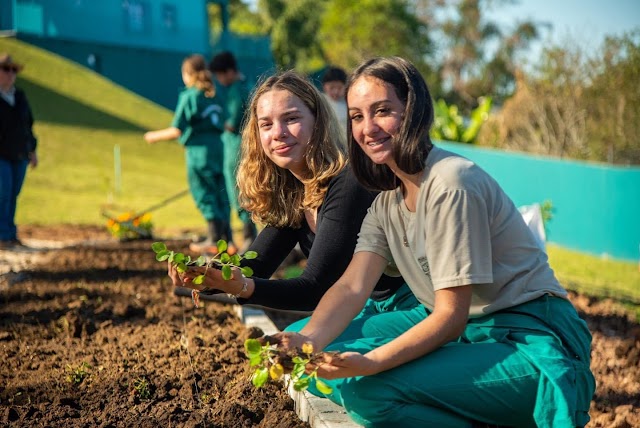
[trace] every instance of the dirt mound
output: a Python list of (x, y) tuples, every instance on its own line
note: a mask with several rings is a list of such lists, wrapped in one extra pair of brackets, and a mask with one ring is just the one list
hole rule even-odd
[[(174, 296), (164, 267), (155, 260), (148, 241), (112, 242), (101, 228), (60, 226), (55, 228), (25, 227), (20, 230), (26, 243), (54, 240), (74, 246), (49, 251), (37, 250), (38, 263), (27, 266), (18, 277), (5, 274), (0, 277), (0, 426), (45, 426), (68, 427), (82, 426), (119, 427), (197, 426), (220, 427), (309, 427), (297, 418), (292, 401), (283, 389), (272, 385), (256, 391), (248, 380), (250, 374), (242, 347), (244, 339), (261, 333), (244, 327), (235, 316), (230, 306), (206, 301), (202, 309), (195, 309), (189, 299)], [(640, 427), (640, 325), (612, 302), (572, 294), (571, 299), (587, 321), (594, 337), (592, 366), (598, 382), (597, 393), (592, 402), (590, 427)], [(169, 246), (186, 251), (187, 241), (174, 241)], [(92, 245), (78, 245), (79, 240), (91, 240)]]

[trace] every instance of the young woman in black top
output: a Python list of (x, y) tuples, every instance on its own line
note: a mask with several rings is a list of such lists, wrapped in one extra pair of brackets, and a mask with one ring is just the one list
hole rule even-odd
[[(251, 212), (254, 222), (266, 225), (249, 249), (259, 253), (256, 259), (243, 261), (255, 271), (252, 278), (244, 278), (238, 270), (231, 280), (225, 281), (218, 270), (208, 270), (204, 282), (196, 286), (190, 281), (202, 272), (204, 268), (192, 268), (181, 278), (171, 266), (168, 273), (176, 286), (216, 289), (235, 296), (240, 304), (254, 304), (276, 309), (312, 311), (326, 291), (342, 274), (351, 260), (362, 221), (376, 194), (367, 190), (358, 183), (347, 163), (343, 150), (345, 138), (332, 111), (320, 93), (307, 79), (292, 70), (267, 78), (253, 94), (243, 134), (238, 179), (240, 201), (244, 209)], [(400, 276), (394, 277), (382, 275), (363, 314), (416, 306), (417, 301)], [(300, 277), (289, 279), (269, 279), (297, 243), (307, 258), (306, 267)]]

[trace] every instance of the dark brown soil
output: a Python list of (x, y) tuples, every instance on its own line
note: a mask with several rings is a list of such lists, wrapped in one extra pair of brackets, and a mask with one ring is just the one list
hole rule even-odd
[[(0, 298), (0, 426), (103, 427), (309, 427), (297, 418), (292, 401), (283, 389), (273, 384), (256, 391), (249, 381), (250, 372), (242, 347), (245, 339), (261, 332), (246, 329), (235, 316), (231, 306), (209, 302), (196, 310), (189, 299), (174, 296), (164, 266), (155, 260), (148, 241), (112, 242), (101, 228), (64, 226), (46, 227), (25, 227), (20, 230), (22, 239), (33, 245), (46, 241), (92, 240), (93, 244), (21, 254), (32, 263), (23, 264), (21, 274), (7, 273), (7, 265), (17, 253), (0, 252)], [(640, 427), (640, 324), (612, 302), (572, 294), (571, 299), (588, 323), (594, 337), (592, 366), (598, 382), (597, 393), (592, 402), (590, 427)], [(174, 241), (169, 246), (186, 250), (186, 241)]]

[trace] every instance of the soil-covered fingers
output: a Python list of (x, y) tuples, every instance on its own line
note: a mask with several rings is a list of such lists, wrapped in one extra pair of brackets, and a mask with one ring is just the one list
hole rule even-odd
[(302, 350), (305, 345), (308, 346), (311, 344), (311, 354), (313, 351), (313, 345), (310, 339), (307, 337), (298, 333), (290, 332), (281, 332), (269, 337), (274, 341), (270, 343), (276, 343), (280, 345), (285, 349), (298, 349)]
[(183, 286), (183, 282), (181, 277), (175, 266), (172, 262), (168, 261), (168, 275), (172, 281), (173, 285), (177, 287), (178, 286)]
[(367, 375), (375, 373), (374, 365), (372, 361), (364, 355), (354, 352), (339, 353), (341, 354), (331, 353), (323, 353), (322, 357), (322, 361), (315, 361), (309, 366), (313, 369), (317, 367), (317, 372), (319, 377), (327, 379), (332, 379), (359, 376)]

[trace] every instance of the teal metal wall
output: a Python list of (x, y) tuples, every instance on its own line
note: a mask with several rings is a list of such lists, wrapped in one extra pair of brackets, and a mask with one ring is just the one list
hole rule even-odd
[[(217, 3), (221, 7), (223, 20), (228, 21), (226, 0), (12, 0), (0, 0), (2, 11), (0, 15), (0, 29), (15, 30), (17, 38), (70, 59), (103, 75), (118, 84), (169, 109), (173, 109), (177, 101), (177, 96), (183, 85), (180, 70), (182, 60), (190, 54), (198, 53), (210, 58), (215, 51), (230, 50), (238, 57), (239, 66), (249, 82), (254, 83), (260, 75), (274, 69), (269, 37), (249, 37), (236, 35), (223, 29), (222, 36), (216, 41), (212, 41), (208, 22), (207, 3)], [(10, 20), (12, 25), (3, 24)]]
[(178, 95), (184, 85), (182, 81), (180, 68), (183, 59), (192, 52), (163, 51), (138, 48), (126, 48), (86, 42), (69, 41), (49, 38), (43, 38), (19, 33), (16, 38), (57, 54), (93, 70), (99, 73), (114, 82), (152, 101), (169, 109), (175, 109)]
[(97, 1), (59, 0), (15, 0), (14, 12), (15, 28), (18, 32), (46, 38), (53, 38), (71, 41), (181, 52), (187, 51), (198, 52), (206, 52), (209, 48), (209, 38), (208, 17), (206, 13), (207, 0), (101, 0)]
[(9, 31), (14, 30), (13, 20), (14, 22), (13, 14), (14, 0), (0, 0), (0, 31)]
[(435, 142), (438, 146), (466, 157), (475, 162), (494, 177), (518, 206), (552, 201), (554, 218), (548, 223), (547, 240), (565, 247), (597, 255), (607, 255), (617, 259), (636, 260), (640, 259), (640, 167), (620, 167), (512, 153), (455, 143)]

